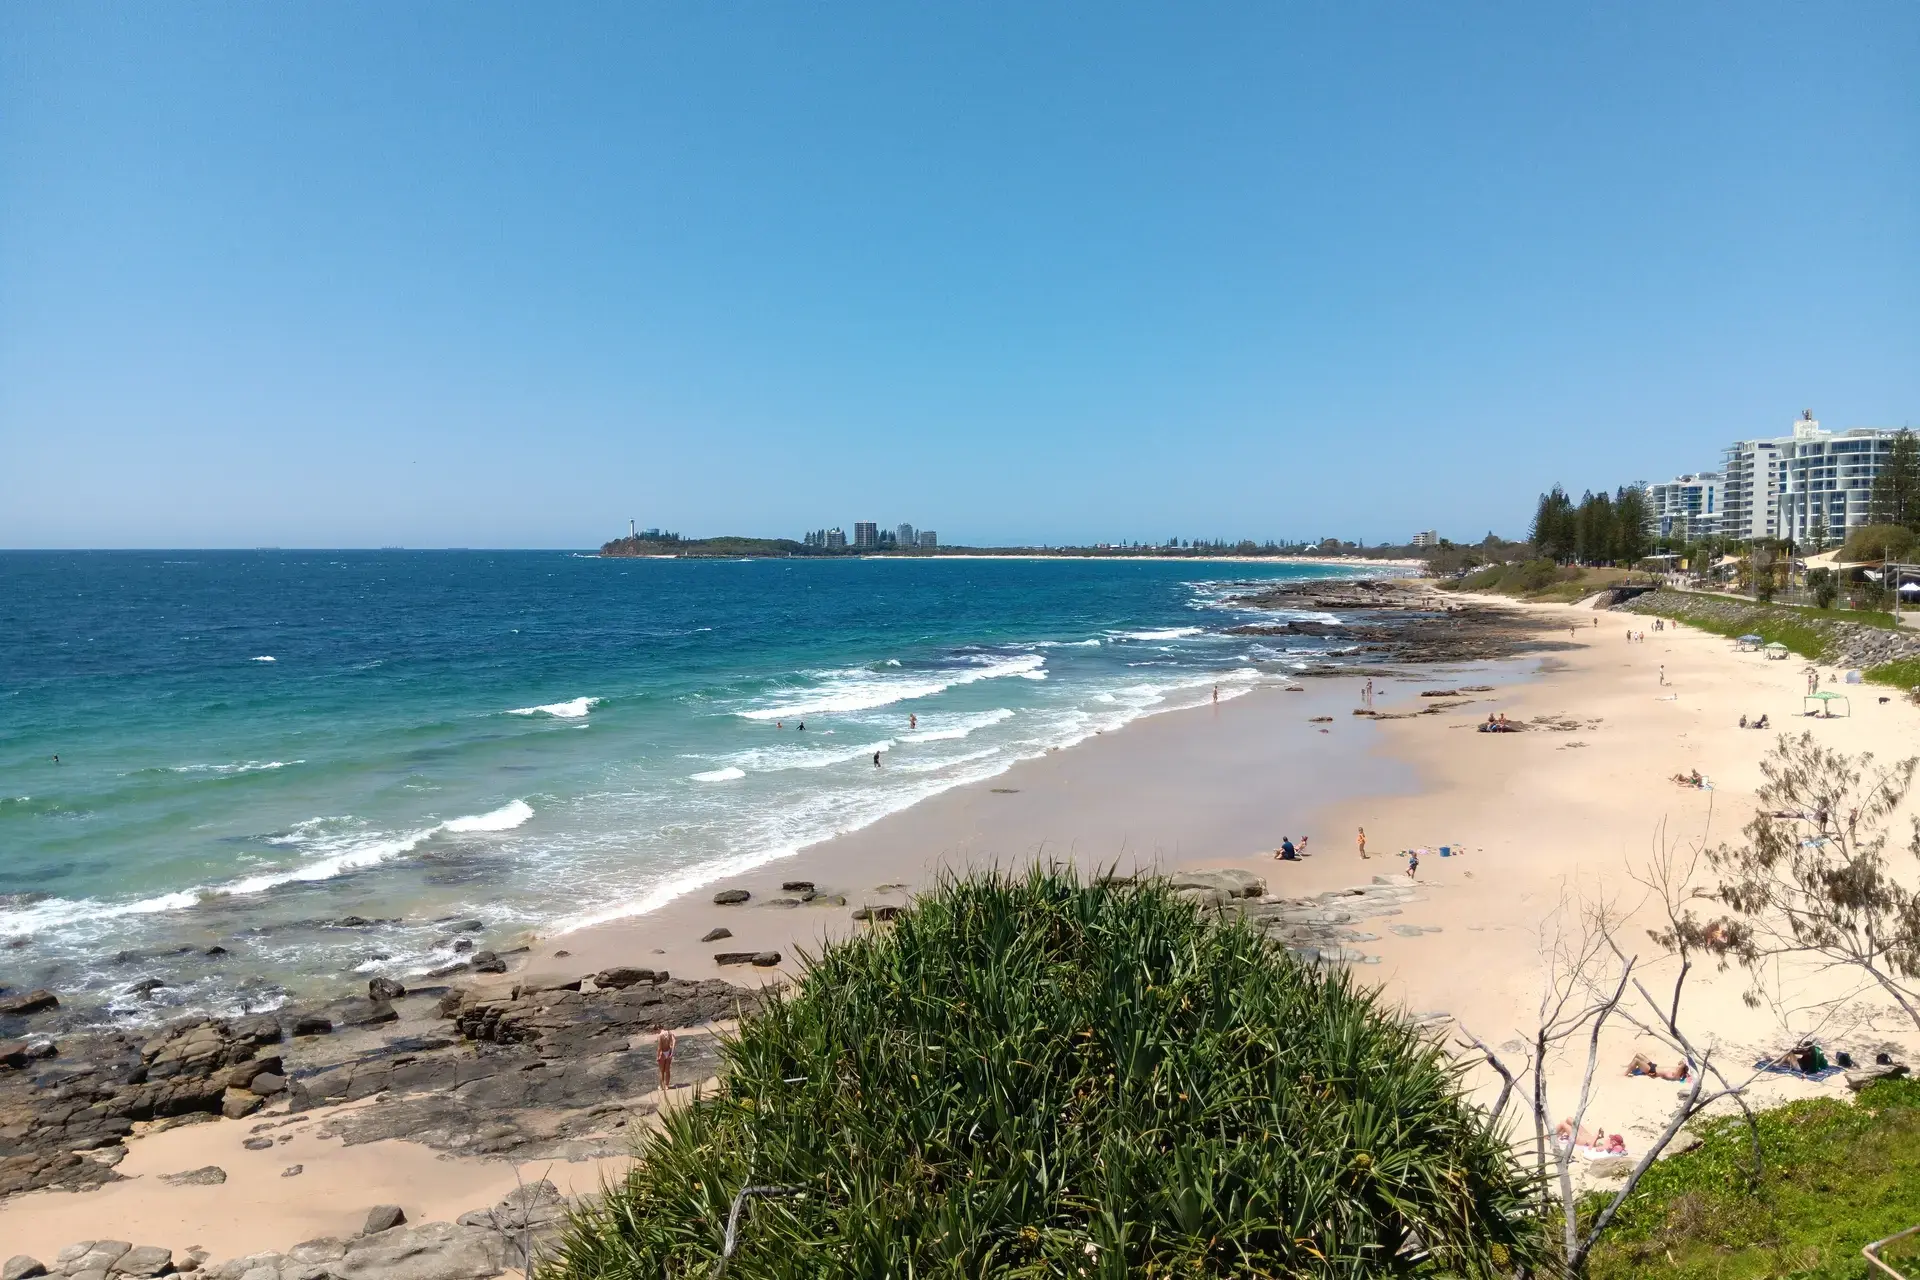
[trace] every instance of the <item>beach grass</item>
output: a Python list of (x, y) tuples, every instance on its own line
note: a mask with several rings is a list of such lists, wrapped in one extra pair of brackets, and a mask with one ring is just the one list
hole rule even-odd
[[(1757, 1181), (1751, 1177), (1751, 1140), (1743, 1121), (1732, 1116), (1702, 1126), (1700, 1148), (1655, 1164), (1627, 1202), (1610, 1235), (1592, 1257), (1592, 1280), (1758, 1280), (1762, 1277), (1794, 1277), (1798, 1280), (1852, 1280), (1870, 1275), (1860, 1247), (1920, 1223), (1920, 1081), (1900, 1080), (1872, 1084), (1852, 1102), (1816, 1097), (1759, 1113), (1765, 1170)], [(1920, 1264), (1920, 1248), (1908, 1247), (1905, 1256)]]
[(628, 1177), (597, 1206), (575, 1216), (542, 1280), (716, 1274), (736, 1194), (749, 1185), (773, 1189), (746, 1202), (728, 1277), (1342, 1276), (1501, 1275), (1538, 1251), (1528, 1176), (1461, 1089), (1457, 1063), (1348, 976), (1300, 964), (1239, 922), (1202, 911), (1158, 884), (1081, 883), (1070, 870), (1038, 868), (1023, 877), (983, 875), (941, 883), (893, 925), (825, 948), (793, 991), (746, 1020), (728, 1046), (719, 1093), (670, 1112)]
[(1920, 688), (1920, 657), (1912, 657), (1882, 664), (1866, 669), (1862, 674), (1865, 681), (1877, 684), (1891, 686), (1905, 690)]

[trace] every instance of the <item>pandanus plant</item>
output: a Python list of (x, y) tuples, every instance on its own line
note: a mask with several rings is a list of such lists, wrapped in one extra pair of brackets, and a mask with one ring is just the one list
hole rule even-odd
[(1237, 920), (1200, 910), (1158, 883), (1081, 882), (1070, 870), (1042, 867), (1017, 877), (996, 874), (946, 880), (893, 923), (811, 957), (797, 988), (746, 1019), (726, 1047), (718, 1091), (670, 1114), (605, 1200), (575, 1217), (540, 1280), (634, 1277), (1019, 1277), (1499, 1275), (1526, 1268), (1539, 1244), (1528, 1175), (1512, 1160), (1506, 1139), (1463, 1094), (1455, 1061), (1346, 975), (1299, 964)]

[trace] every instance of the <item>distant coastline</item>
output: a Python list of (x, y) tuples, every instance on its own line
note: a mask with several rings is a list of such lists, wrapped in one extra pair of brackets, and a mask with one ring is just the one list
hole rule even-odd
[(935, 548), (819, 548), (793, 540), (724, 536), (701, 539), (618, 538), (602, 545), (597, 553), (604, 558), (706, 559), (777, 558), (830, 559), (986, 559), (990, 558), (1140, 560), (1189, 560), (1217, 562), (1277, 563), (1353, 566), (1425, 567), (1426, 561), (1404, 547), (1354, 548), (1332, 553), (1323, 547), (1305, 546), (1296, 551), (1248, 543), (1225, 546), (1185, 546), (981, 547), (954, 545)]

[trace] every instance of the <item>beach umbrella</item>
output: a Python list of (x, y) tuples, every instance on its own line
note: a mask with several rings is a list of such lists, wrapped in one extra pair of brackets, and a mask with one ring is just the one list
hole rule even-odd
[(1748, 634), (1738, 637), (1738, 641), (1742, 643), (1759, 643), (1764, 638), (1756, 634)]
[(1920, 582), (1910, 582), (1899, 586), (1898, 591), (1902, 594), (1911, 595), (1916, 594), (1920, 594)]

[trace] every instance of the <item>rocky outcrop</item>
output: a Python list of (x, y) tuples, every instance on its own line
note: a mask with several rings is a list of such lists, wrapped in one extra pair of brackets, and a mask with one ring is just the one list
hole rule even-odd
[(0, 1197), (24, 1190), (54, 1187), (83, 1190), (118, 1178), (112, 1167), (125, 1152), (122, 1143), (137, 1123), (198, 1114), (248, 1114), (268, 1095), (253, 1090), (256, 1079), (266, 1081), (269, 1092), (282, 1063), (278, 1057), (257, 1058), (260, 1047), (280, 1038), (279, 1025), (270, 1019), (202, 1019), (181, 1020), (143, 1041), (123, 1033), (109, 1033), (76, 1043), (85, 1057), (75, 1063), (41, 1057), (36, 1068), (0, 1075)]

